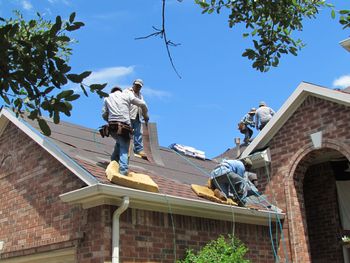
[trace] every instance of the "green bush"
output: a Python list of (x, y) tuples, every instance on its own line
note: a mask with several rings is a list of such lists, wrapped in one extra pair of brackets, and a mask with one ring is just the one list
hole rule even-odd
[(239, 263), (249, 263), (250, 261), (244, 258), (244, 257), (248, 250), (246, 246), (243, 244), (236, 238), (231, 235), (230, 234), (226, 240), (222, 235), (216, 240), (211, 241), (203, 248), (196, 254), (191, 249), (187, 250), (185, 259), (177, 262), (179, 263)]

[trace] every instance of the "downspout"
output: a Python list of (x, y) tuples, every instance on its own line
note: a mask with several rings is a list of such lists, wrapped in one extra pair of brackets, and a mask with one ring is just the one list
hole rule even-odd
[(120, 235), (119, 231), (120, 225), (119, 223), (120, 215), (128, 208), (129, 204), (129, 197), (124, 195), (122, 203), (120, 207), (114, 211), (112, 221), (112, 263), (119, 263), (119, 241)]

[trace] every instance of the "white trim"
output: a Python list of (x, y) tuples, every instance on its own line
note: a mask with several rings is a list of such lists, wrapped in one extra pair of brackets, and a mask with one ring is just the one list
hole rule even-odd
[[(24, 121), (19, 117), (17, 118), (13, 112), (5, 108), (3, 108), (0, 113), (0, 120), (5, 117), (15, 125), (48, 152), (79, 178), (88, 185), (92, 185), (98, 183), (98, 180), (89, 173), (57, 147), (54, 143), (50, 141), (44, 136), (35, 129), (31, 127), (28, 123)], [(3, 126), (8, 124), (0, 121), (0, 132)]]
[(74, 263), (76, 262), (75, 257), (76, 253), (76, 249), (74, 247), (70, 248), (51, 251), (32, 254), (31, 255), (21, 256), (5, 259), (0, 259), (0, 263)]
[(99, 184), (83, 188), (59, 195), (62, 201), (72, 204), (81, 204), (85, 208), (89, 208), (94, 206), (103, 204), (116, 205), (121, 205), (124, 196), (130, 197), (130, 203), (129, 207), (138, 209), (162, 212), (167, 213), (170, 211), (174, 214), (184, 215), (214, 219), (219, 220), (231, 221), (233, 214), (236, 222), (261, 225), (268, 225), (269, 219), (276, 221), (277, 216), (281, 219), (285, 218), (283, 213), (270, 212), (261, 210), (255, 210), (247, 208), (220, 204), (214, 202), (203, 200), (197, 200), (149, 192), (113, 185), (108, 185), (99, 183)]
[(267, 124), (264, 128), (253, 141), (244, 151), (241, 156), (241, 158), (247, 157), (253, 150), (265, 147), (267, 144), (286, 122), (298, 108), (301, 104), (308, 96), (312, 96), (331, 101), (340, 104), (347, 106), (350, 106), (350, 94), (334, 90), (308, 83), (302, 82), (287, 100), (273, 117)]
[(340, 42), (339, 43), (343, 48), (350, 52), (350, 38), (348, 38)]

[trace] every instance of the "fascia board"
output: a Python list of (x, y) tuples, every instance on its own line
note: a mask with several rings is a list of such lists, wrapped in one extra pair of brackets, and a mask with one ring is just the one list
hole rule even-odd
[(251, 224), (265, 225), (269, 225), (269, 220), (276, 221), (278, 216), (280, 220), (284, 218), (284, 213), (279, 213), (249, 209), (241, 207), (230, 206), (202, 200), (197, 200), (156, 193), (147, 192), (135, 189), (127, 188), (115, 185), (108, 185), (99, 183), (95, 185), (76, 190), (60, 195), (62, 201), (72, 204), (81, 204), (84, 208), (88, 208), (99, 205), (106, 204), (119, 206), (123, 197), (127, 195), (130, 199), (129, 207), (138, 209), (178, 214), (198, 217), (209, 218), (219, 220), (232, 221)]
[(350, 52), (350, 38), (348, 38), (340, 42), (339, 43), (343, 48)]
[[(85, 183), (88, 185), (92, 185), (98, 183), (98, 180), (94, 177), (68, 156), (62, 151), (52, 142), (46, 138), (40, 133), (26, 122), (21, 119), (22, 118), (17, 118), (13, 112), (4, 108), (3, 108), (1, 112), (1, 118), (4, 116), (37, 143), (48, 152), (56, 159), (72, 172)], [(0, 132), (1, 130), (1, 126), (2, 122), (0, 120)]]
[(347, 106), (350, 106), (350, 94), (345, 93), (312, 84), (310, 83), (302, 82), (292, 94), (286, 101), (271, 120), (252, 142), (245, 150), (242, 154), (241, 158), (247, 157), (253, 150), (261, 148), (265, 146), (298, 108), (306, 98), (309, 95), (330, 101)]

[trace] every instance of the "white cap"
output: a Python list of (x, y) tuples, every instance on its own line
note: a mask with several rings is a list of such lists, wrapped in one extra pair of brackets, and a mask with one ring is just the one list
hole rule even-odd
[(143, 81), (141, 79), (137, 79), (135, 80), (134, 80), (133, 84), (136, 85), (140, 85), (142, 88), (143, 84)]

